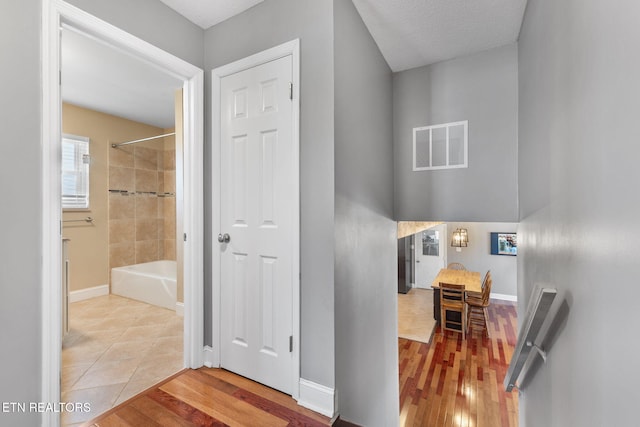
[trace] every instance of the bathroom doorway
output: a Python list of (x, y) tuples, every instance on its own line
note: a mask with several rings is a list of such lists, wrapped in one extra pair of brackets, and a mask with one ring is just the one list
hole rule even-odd
[(69, 27), (61, 29), (62, 133), (62, 227), (66, 258), (64, 262), (67, 306), (63, 307), (63, 325), (61, 397), (63, 401), (83, 401), (91, 404), (91, 413), (62, 413), (62, 426), (86, 421), (135, 395), (183, 368), (183, 283), (177, 272), (183, 268), (181, 245), (176, 245), (178, 224), (182, 222), (181, 211), (176, 210), (176, 200), (183, 192), (176, 179), (176, 170), (181, 170), (182, 154), (182, 81), (152, 68), (137, 59), (93, 40)]
[[(201, 96), (193, 95), (202, 91), (202, 71), (79, 10), (66, 8), (64, 2), (45, 2), (44, 14), (50, 18), (44, 29), (43, 69), (45, 94), (43, 109), (44, 139), (43, 149), (45, 186), (43, 208), (45, 220), (43, 246), (44, 256), (43, 341), (43, 401), (62, 402), (61, 385), (58, 381), (62, 370), (63, 382), (76, 384), (78, 391), (107, 385), (111, 394), (107, 399), (110, 405), (122, 399), (131, 379), (144, 389), (143, 383), (159, 379), (158, 363), (149, 363), (148, 369), (128, 366), (135, 360), (141, 362), (179, 352), (178, 362), (170, 369), (202, 366), (202, 288), (202, 221), (202, 200), (198, 188), (202, 181), (202, 110)], [(63, 53), (64, 43), (57, 37), (61, 27), (63, 33), (68, 32), (138, 61), (157, 72), (162, 71), (174, 81), (176, 89), (185, 90), (174, 98), (185, 103), (176, 109), (184, 115), (183, 128), (152, 123), (114, 111), (68, 102), (66, 94), (52, 90), (53, 75), (65, 75), (64, 65), (54, 59)], [(136, 129), (133, 136), (115, 135), (107, 141), (100, 137), (89, 138), (89, 154), (75, 154), (81, 164), (106, 171), (106, 185), (93, 186), (90, 197), (96, 204), (62, 213), (60, 153), (64, 147), (60, 135), (74, 139), (80, 131), (69, 134), (63, 129), (66, 115), (71, 110), (85, 114), (127, 121)], [(88, 318), (84, 320), (97, 335), (81, 333), (71, 337), (69, 344), (90, 346), (76, 352), (73, 369), (66, 373), (62, 367), (72, 359), (62, 353), (60, 346), (65, 327), (62, 321), (63, 301), (68, 294), (62, 290), (62, 271), (74, 272), (61, 264), (60, 229), (66, 234), (71, 229), (106, 236), (107, 248), (97, 246), (85, 252), (106, 263), (107, 271), (101, 268), (97, 286), (71, 287), (70, 299)], [(184, 253), (184, 263), (178, 261), (173, 267), (176, 284), (174, 293), (177, 303), (180, 295), (178, 281), (184, 284), (184, 319), (176, 320), (180, 305), (174, 305), (172, 310), (129, 296), (113, 296), (112, 263), (128, 257), (136, 265), (168, 258), (176, 259)], [(175, 132), (182, 145), (166, 136), (152, 147), (140, 145), (129, 151), (111, 145), (158, 134), (156, 130)], [(126, 169), (134, 187), (115, 189), (114, 182), (124, 183), (126, 179), (117, 168)], [(93, 74), (94, 83), (109, 94), (113, 92), (99, 75)], [(46, 425), (60, 425), (58, 414), (52, 414)], [(144, 217), (121, 217), (132, 208)], [(108, 76), (124, 81), (127, 76), (113, 72)], [(103, 407), (97, 405), (88, 418), (96, 417)], [(101, 384), (107, 377), (115, 378), (118, 384)], [(106, 208), (100, 216), (97, 210), (101, 198)], [(86, 66), (92, 58), (73, 58)], [(182, 153), (189, 172), (185, 174), (180, 159)], [(63, 425), (85, 420), (62, 419)], [(160, 279), (162, 288), (171, 288), (165, 279)], [(134, 165), (123, 164), (129, 154)], [(107, 154), (100, 159), (93, 155), (101, 151)], [(98, 376), (86, 376), (93, 367)], [(143, 329), (156, 335), (143, 337)], [(110, 126), (118, 132), (127, 126)], [(65, 394), (66, 399), (76, 400), (73, 394)], [(181, 225), (180, 212), (187, 212)], [(125, 339), (125, 344), (116, 342), (116, 337)], [(139, 129), (142, 124), (156, 129)], [(98, 301), (98, 306), (90, 306), (91, 300)], [(170, 310), (173, 316), (161, 319)], [(159, 331), (168, 332), (169, 336), (161, 336)], [(121, 330), (131, 319), (134, 323)], [(81, 123), (88, 125), (90, 121), (82, 119)], [(62, 117), (62, 124), (54, 117)], [(142, 166), (136, 171), (136, 162)]]

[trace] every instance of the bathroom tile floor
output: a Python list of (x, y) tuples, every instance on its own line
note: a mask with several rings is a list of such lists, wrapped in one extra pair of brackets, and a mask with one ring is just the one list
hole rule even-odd
[(114, 295), (107, 295), (70, 304), (69, 311), (70, 330), (63, 340), (62, 351), (62, 368), (61, 397), (63, 402), (90, 403), (91, 411), (85, 412), (62, 413), (62, 426), (74, 426), (91, 419), (177, 372), (183, 368), (183, 318), (170, 310)]

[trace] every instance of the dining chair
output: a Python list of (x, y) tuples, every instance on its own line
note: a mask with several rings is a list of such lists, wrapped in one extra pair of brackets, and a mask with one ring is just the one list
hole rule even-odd
[(465, 266), (463, 264), (456, 262), (454, 262), (447, 265), (447, 269), (458, 270), (466, 270)]
[(482, 284), (482, 290), (481, 294), (467, 294), (466, 303), (468, 307), (468, 323), (467, 327), (469, 330), (473, 326), (477, 326), (485, 330), (488, 338), (490, 335), (488, 321), (488, 309), (490, 302), (490, 295), (492, 283), (491, 273), (488, 270)]
[(444, 334), (444, 330), (450, 330), (462, 333), (462, 338), (465, 339), (467, 326), (466, 317), (465, 290), (465, 285), (452, 284), (440, 282), (440, 287), (441, 333)]

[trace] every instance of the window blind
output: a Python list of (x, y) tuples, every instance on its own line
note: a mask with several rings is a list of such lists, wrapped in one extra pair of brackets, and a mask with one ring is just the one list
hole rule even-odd
[(85, 209), (89, 208), (89, 138), (78, 136), (68, 135), (64, 135), (62, 139), (62, 205), (63, 209)]

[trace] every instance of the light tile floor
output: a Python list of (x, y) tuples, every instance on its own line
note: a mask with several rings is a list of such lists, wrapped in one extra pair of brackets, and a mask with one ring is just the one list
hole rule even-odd
[(182, 369), (183, 365), (183, 318), (176, 315), (174, 311), (113, 295), (108, 295), (70, 304), (69, 313), (70, 332), (63, 339), (61, 396), (63, 402), (91, 403), (91, 411), (87, 413), (62, 413), (62, 425), (74, 426), (93, 418)]
[(399, 337), (421, 342), (429, 343), (436, 323), (433, 317), (433, 289), (428, 289), (413, 288), (406, 294), (398, 293), (398, 333)]

